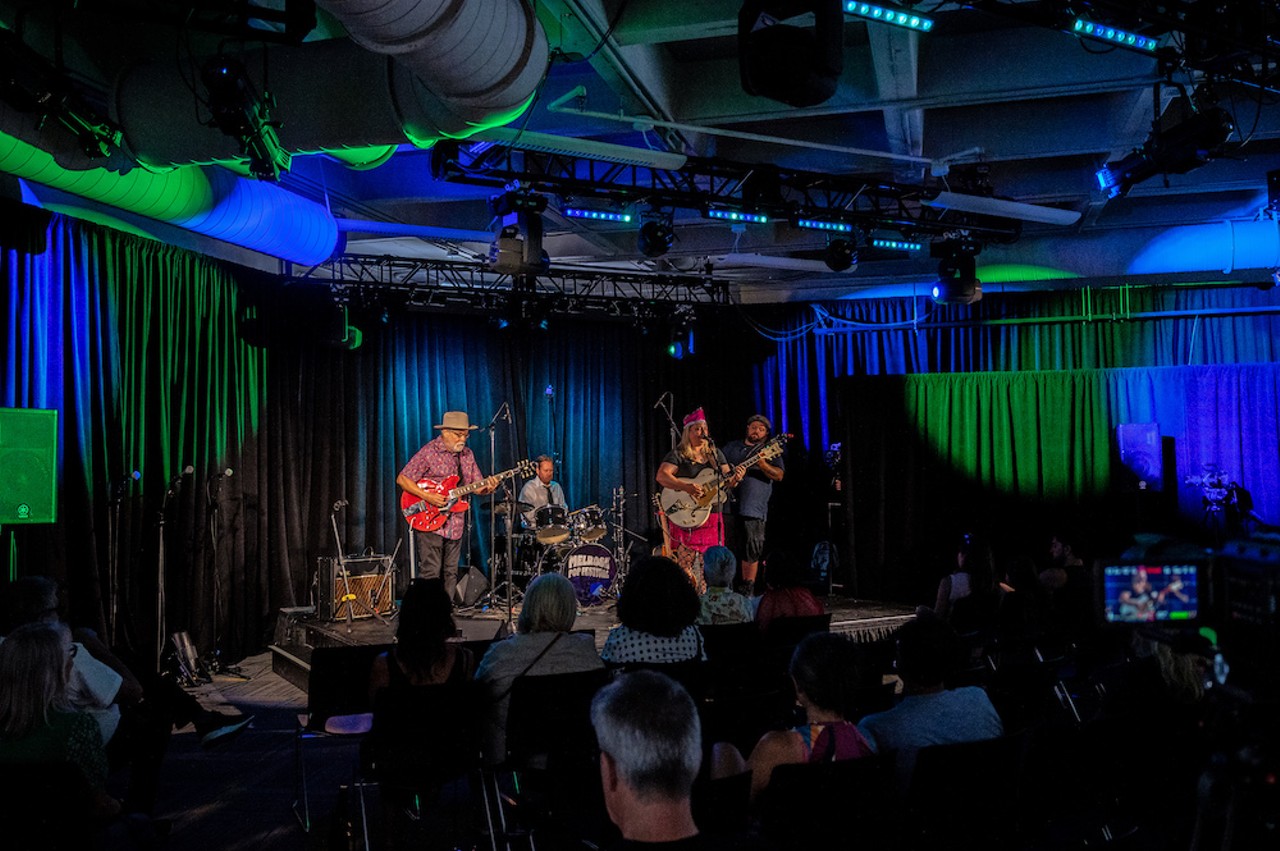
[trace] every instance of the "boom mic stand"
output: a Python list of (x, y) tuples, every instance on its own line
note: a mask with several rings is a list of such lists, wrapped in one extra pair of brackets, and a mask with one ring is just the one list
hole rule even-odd
[(223, 480), (234, 473), (229, 466), (208, 479), (205, 486), (211, 559), (213, 620), (212, 626), (213, 644), (211, 655), (205, 666), (209, 674), (219, 674), (231, 676), (246, 680), (248, 679), (238, 667), (225, 665), (222, 660), (220, 645), (221, 586), (219, 573), (218, 544), (220, 525), (220, 501), (219, 496)]
[(165, 517), (170, 500), (180, 492), (183, 478), (194, 472), (194, 467), (188, 464), (180, 473), (170, 480), (157, 515), (157, 604), (156, 667), (157, 672), (162, 672), (166, 627), (166, 560)]

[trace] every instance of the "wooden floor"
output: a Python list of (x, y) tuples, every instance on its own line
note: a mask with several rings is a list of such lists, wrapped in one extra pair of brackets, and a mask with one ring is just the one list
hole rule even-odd
[[(310, 740), (305, 743), (313, 823), (312, 833), (303, 832), (294, 814), (295, 786), (294, 738), (298, 714), (306, 710), (306, 693), (273, 672), (270, 652), (245, 659), (239, 666), (246, 678), (219, 677), (198, 691), (202, 704), (254, 716), (253, 724), (238, 737), (214, 749), (202, 749), (193, 728), (175, 732), (162, 772), (162, 784), (155, 815), (172, 821), (168, 847), (192, 851), (270, 848), (274, 851), (325, 848), (339, 786), (351, 780), (357, 763), (357, 744), (339, 739)], [(867, 640), (883, 637), (912, 614), (903, 607), (831, 598), (832, 629)], [(377, 643), (390, 640), (395, 624), (366, 620), (352, 624), (349, 633), (344, 622), (327, 626), (351, 643)], [(490, 638), (507, 615), (506, 611), (491, 611), (458, 618), (466, 638)], [(575, 626), (595, 629), (597, 642), (601, 645), (617, 618), (611, 606), (586, 609)]]

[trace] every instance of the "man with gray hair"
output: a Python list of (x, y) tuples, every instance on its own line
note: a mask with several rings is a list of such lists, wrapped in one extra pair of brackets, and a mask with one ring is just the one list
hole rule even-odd
[(664, 675), (650, 671), (637, 671), (621, 676), (598, 692), (592, 702), (591, 718), (600, 748), (600, 770), (607, 813), (623, 835), (623, 848), (664, 848), (697, 849), (706, 847), (693, 820), (690, 801), (691, 788), (701, 763), (701, 730), (695, 704), (683, 687)]

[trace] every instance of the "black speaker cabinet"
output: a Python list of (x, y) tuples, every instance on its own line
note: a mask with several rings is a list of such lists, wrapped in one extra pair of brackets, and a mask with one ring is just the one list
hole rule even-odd
[[(341, 564), (336, 557), (319, 557), (316, 584), (316, 612), (319, 619), (331, 621), (346, 620), (349, 607), (352, 617), (357, 619), (389, 614), (393, 610), (395, 593), (395, 572), (390, 567), (391, 557), (387, 555), (364, 555), (345, 558)], [(353, 599), (345, 599), (349, 593)]]
[(0, 527), (17, 524), (52, 523), (56, 521), (56, 488), (58, 413), (54, 410), (18, 409), (0, 409)]

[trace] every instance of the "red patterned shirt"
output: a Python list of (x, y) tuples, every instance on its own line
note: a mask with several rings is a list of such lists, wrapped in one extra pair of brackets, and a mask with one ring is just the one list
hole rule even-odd
[[(441, 437), (437, 436), (421, 448), (401, 470), (400, 474), (415, 482), (420, 482), (424, 479), (440, 480), (453, 475), (460, 475), (460, 484), (471, 484), (484, 478), (475, 461), (473, 452), (467, 447), (457, 454), (450, 451)], [(455, 540), (462, 538), (465, 523), (464, 516), (467, 512), (451, 512), (446, 524), (433, 533), (448, 539)]]

